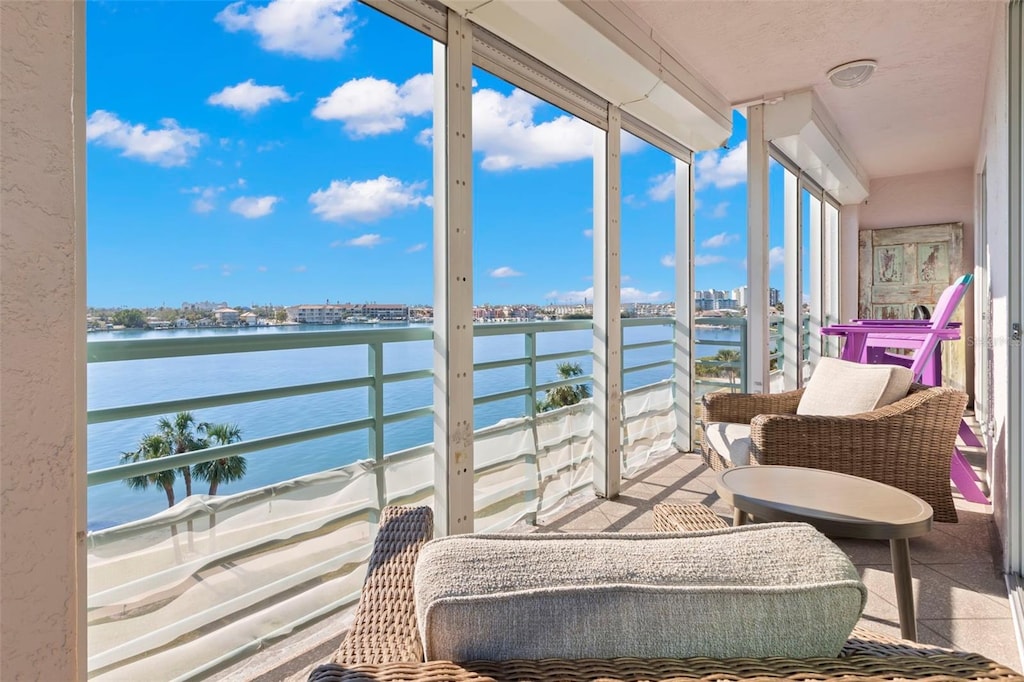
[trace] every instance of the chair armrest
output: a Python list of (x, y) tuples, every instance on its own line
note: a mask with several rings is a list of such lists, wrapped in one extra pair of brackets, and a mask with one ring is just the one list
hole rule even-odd
[(760, 464), (811, 467), (859, 476), (894, 486), (921, 497), (933, 507), (935, 521), (955, 522), (957, 518), (949, 485), (950, 460), (967, 400), (967, 394), (950, 388), (915, 386), (906, 398), (872, 412), (840, 417), (829, 416), (761, 415), (751, 420), (751, 457)]
[(383, 509), (379, 531), (374, 541), (366, 578), (356, 610), (354, 623), (331, 661), (340, 664), (372, 664), (422, 661), (423, 653), (416, 620), (413, 587), (414, 569), (420, 548), (433, 535), (433, 516), (430, 508), (393, 506)]
[(711, 422), (748, 423), (756, 416), (762, 414), (794, 414), (803, 392), (803, 388), (795, 391), (773, 394), (754, 394), (715, 392), (706, 394), (703, 399), (703, 419), (705, 423)]

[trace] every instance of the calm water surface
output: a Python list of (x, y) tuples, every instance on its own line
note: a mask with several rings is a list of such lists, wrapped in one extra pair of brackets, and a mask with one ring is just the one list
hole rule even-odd
[[(89, 364), (88, 371), (88, 407), (96, 409), (367, 376), (367, 346), (351, 346)], [(198, 410), (194, 413), (198, 421), (237, 423), (245, 441), (368, 417), (368, 389), (362, 388)], [(219, 486), (219, 494), (230, 494), (339, 466), (370, 457), (365, 430), (247, 454), (248, 472), (243, 480)], [(97, 530), (154, 514), (167, 507), (163, 489), (132, 490), (120, 482), (88, 488), (89, 530)], [(135, 450), (142, 435), (155, 432), (158, 416), (88, 426), (88, 470), (117, 465), (122, 452)], [(249, 334), (303, 333), (339, 329), (394, 328), (406, 325), (294, 326), (224, 329), (100, 332), (89, 335), (89, 343), (133, 339), (202, 337)], [(391, 373), (432, 367), (431, 341), (384, 344), (384, 372)], [(385, 414), (432, 405), (431, 379), (386, 384), (384, 391)], [(393, 452), (432, 441), (432, 418), (428, 416), (385, 426), (385, 452)], [(483, 362), (523, 356), (525, 340), (523, 333), (474, 339), (474, 361)], [(475, 395), (481, 396), (526, 386), (523, 366), (476, 372), (474, 383)], [(592, 336), (589, 330), (538, 334), (537, 353), (544, 354), (591, 348)], [(523, 397), (476, 406), (475, 428), (525, 414)], [(698, 356), (714, 355), (719, 348), (714, 342), (738, 339), (738, 329), (698, 328)], [(626, 367), (671, 359), (671, 346), (626, 351)], [(671, 326), (626, 328), (626, 344), (670, 338)], [(627, 390), (671, 377), (671, 366), (627, 374), (625, 385)], [(538, 384), (558, 378), (554, 361), (538, 365)], [(586, 373), (593, 371), (590, 357), (578, 358)], [(206, 493), (206, 483), (195, 481), (192, 492)], [(185, 497), (181, 481), (176, 486), (177, 501)]]

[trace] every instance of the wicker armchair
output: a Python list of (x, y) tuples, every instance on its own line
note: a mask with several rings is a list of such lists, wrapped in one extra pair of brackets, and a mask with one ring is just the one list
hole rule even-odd
[[(704, 423), (723, 422), (750, 425), (750, 464), (798, 466), (823, 469), (859, 476), (897, 487), (920, 497), (932, 506), (936, 522), (958, 522), (949, 480), (951, 457), (968, 396), (952, 388), (930, 387), (914, 384), (905, 398), (875, 411), (849, 416), (800, 416), (795, 413), (803, 390), (775, 394), (747, 394), (711, 393), (704, 397)], [(711, 469), (722, 470), (733, 465), (726, 453), (718, 453), (704, 432), (701, 441), (701, 455)]]
[(413, 603), (413, 574), (417, 552), (432, 533), (432, 515), (428, 508), (394, 507), (386, 509), (370, 560), (368, 573), (352, 627), (330, 662), (313, 669), (309, 677), (310, 682), (358, 682), (407, 680), (417, 682), (476, 682), (526, 680), (548, 682), (596, 680), (641, 682), (687, 679), (696, 682), (749, 679), (768, 680), (803, 680), (819, 682), (855, 682), (859, 680), (903, 680), (926, 679), (1024, 682), (1024, 676), (978, 654), (959, 652), (854, 630), (839, 658), (783, 659), (647, 659), (529, 660), (457, 662), (443, 661), (423, 662)]

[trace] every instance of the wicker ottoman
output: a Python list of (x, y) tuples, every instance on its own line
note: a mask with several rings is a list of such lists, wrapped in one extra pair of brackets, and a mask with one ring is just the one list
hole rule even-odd
[(654, 506), (654, 531), (661, 532), (700, 531), (728, 527), (728, 525), (709, 508), (701, 504), (686, 504), (688, 505), (662, 503)]

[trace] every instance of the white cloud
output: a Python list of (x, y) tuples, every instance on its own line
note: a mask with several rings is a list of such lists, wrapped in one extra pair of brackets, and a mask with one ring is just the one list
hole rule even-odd
[(210, 269), (208, 264), (197, 264), (192, 267), (193, 272), (194, 271), (202, 271)]
[(502, 266), (497, 268), (496, 268), (489, 271), (490, 276), (496, 278), (518, 277), (524, 274), (508, 266)]
[(372, 248), (381, 244), (385, 241), (380, 234), (372, 233), (367, 233), (344, 242), (346, 246)]
[(308, 268), (307, 267), (306, 265), (300, 265), (293, 268), (292, 271), (298, 273), (302, 273), (306, 272)]
[(713, 186), (719, 189), (725, 189), (745, 182), (747, 167), (747, 142), (743, 141), (734, 148), (725, 152), (717, 151), (709, 151), (700, 154), (694, 167), (695, 171), (695, 188), (699, 190), (709, 186)]
[(209, 96), (207, 103), (249, 113), (254, 113), (276, 101), (287, 102), (293, 99), (282, 86), (257, 85), (251, 78), (246, 81), (233, 86), (227, 86), (219, 92)]
[(785, 259), (785, 252), (784, 247), (778, 246), (771, 248), (769, 254), (769, 268), (772, 269), (783, 266)]
[(264, 265), (261, 265), (257, 267), (257, 271), (261, 273), (264, 273), (268, 271), (268, 267)]
[[(563, 114), (547, 121), (535, 122), (536, 109), (542, 104), (541, 100), (522, 90), (515, 89), (508, 95), (489, 89), (481, 89), (473, 94), (473, 140), (475, 150), (484, 153), (480, 168), (493, 171), (547, 167), (561, 163), (593, 158), (594, 128), (582, 120)], [(642, 146), (635, 137), (624, 134), (621, 139), (623, 153), (636, 151)]]
[(671, 254), (665, 254), (660, 260), (661, 264), (666, 267), (674, 267), (676, 263), (675, 255)]
[(418, 243), (409, 247), (404, 251), (407, 253), (414, 253), (422, 251), (426, 249), (427, 245), (426, 243)]
[(329, 96), (320, 98), (312, 113), (314, 117), (323, 120), (339, 120), (343, 122), (346, 133), (355, 138), (394, 132), (404, 129), (407, 116), (417, 116), (433, 111), (433, 74), (417, 74), (399, 86), (391, 81), (368, 77), (351, 80), (336, 88)]
[(340, 56), (353, 36), (354, 13), (349, 10), (352, 0), (274, 0), (265, 6), (251, 6), (242, 1), (231, 3), (214, 18), (229, 32), (250, 31), (256, 33), (264, 50), (296, 55), (312, 59), (334, 58)]
[(718, 219), (726, 217), (729, 204), (729, 202), (720, 202), (712, 209), (711, 214), (712, 218)]
[(655, 176), (649, 180), (651, 184), (647, 192), (649, 198), (654, 201), (664, 201), (674, 196), (675, 190), (675, 177), (674, 170)]
[(275, 205), (282, 198), (269, 195), (260, 197), (240, 197), (235, 199), (230, 205), (230, 210), (246, 218), (251, 219), (259, 218), (268, 215), (272, 212)]
[(232, 186), (232, 187), (237, 188), (244, 188), (247, 184), (245, 179), (243, 178), (238, 178), (238, 179)]
[(240, 269), (238, 266), (230, 264), (221, 264), (221, 273), (223, 277), (228, 277)]
[(415, 140), (416, 143), (426, 147), (432, 147), (433, 141), (433, 134), (434, 132), (432, 128), (427, 128), (422, 130), (416, 135)]
[(732, 233), (722, 232), (704, 240), (700, 245), (704, 248), (721, 248), (727, 245), (735, 242), (739, 240), (739, 235)]
[(218, 187), (196, 187), (183, 190), (182, 193), (199, 195), (192, 203), (192, 207), (195, 212), (202, 214), (208, 213), (212, 211), (216, 208), (216, 197), (226, 189), (222, 186)]
[[(566, 303), (593, 303), (593, 286), (584, 290), (560, 292), (556, 290), (547, 292), (543, 299)], [(622, 303), (647, 302), (654, 302), (668, 300), (664, 291), (647, 292), (631, 287), (625, 287), (620, 290), (620, 295)]]
[(260, 144), (256, 147), (256, 152), (261, 153), (271, 151), (278, 148), (282, 148), (285, 144), (275, 140), (273, 140), (268, 142)]
[(97, 110), (87, 119), (87, 139), (103, 146), (121, 150), (123, 156), (140, 160), (166, 167), (184, 166), (200, 147), (203, 137), (196, 129), (183, 128), (173, 119), (167, 118), (160, 120), (160, 128), (148, 129), (142, 124), (131, 124), (120, 119), (116, 114), (103, 110)]
[(309, 202), (314, 205), (313, 212), (325, 220), (338, 221), (350, 220), (367, 223), (382, 219), (399, 210), (423, 205), (432, 206), (432, 197), (422, 194), (422, 190), (426, 187), (426, 182), (406, 183), (392, 177), (382, 175), (375, 179), (361, 181), (335, 180), (331, 182), (328, 188), (319, 190), (310, 195)]
[(583, 230), (583, 234), (586, 238), (591, 239), (593, 238), (593, 229), (588, 228)]
[(725, 262), (727, 259), (723, 256), (715, 254), (697, 254), (694, 259), (694, 266), (703, 266), (717, 264)]

